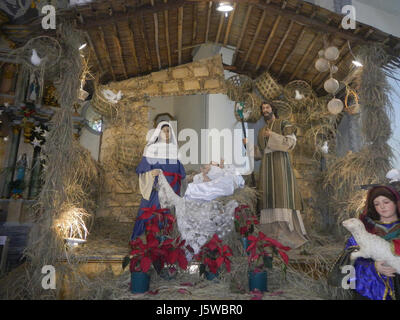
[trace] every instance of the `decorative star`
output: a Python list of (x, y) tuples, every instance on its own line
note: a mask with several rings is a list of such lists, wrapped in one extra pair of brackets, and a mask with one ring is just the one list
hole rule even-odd
[(42, 129), (39, 127), (35, 127), (34, 133), (35, 132), (39, 134), (41, 134)]
[(40, 140), (39, 140), (35, 137), (33, 141), (32, 142), (33, 145), (35, 149), (35, 147), (40, 147)]
[(9, 103), (7, 102), (5, 102), (4, 105), (6, 108), (9, 107)]
[(49, 132), (45, 130), (43, 130), (42, 136), (45, 138), (47, 138)]

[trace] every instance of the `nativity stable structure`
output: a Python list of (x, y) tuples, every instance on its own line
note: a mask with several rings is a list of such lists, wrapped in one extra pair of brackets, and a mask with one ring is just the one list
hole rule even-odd
[[(385, 174), (391, 169), (392, 151), (387, 141), (391, 135), (387, 77), (399, 65), (400, 39), (358, 22), (355, 30), (343, 30), (343, 16), (303, 1), (262, 0), (230, 1), (233, 10), (226, 14), (217, 10), (220, 1), (185, 0), (167, 1), (91, 1), (81, 5), (67, 4), (57, 9), (57, 29), (44, 30), (37, 13), (45, 3), (35, 3), (18, 22), (6, 14), (2, 15), (1, 30), (3, 45), (0, 55), (3, 77), (1, 87), (2, 113), (3, 155), (3, 208), (5, 225), (0, 228), (6, 234), (14, 224), (29, 223), (24, 262), (1, 279), (4, 297), (14, 299), (120, 298), (129, 295), (126, 276), (121, 267), (141, 197), (135, 169), (140, 161), (148, 130), (163, 119), (177, 120), (178, 128), (193, 127), (198, 134), (203, 129), (240, 127), (242, 117), (249, 128), (258, 129), (260, 118), (259, 105), (263, 99), (273, 101), (282, 116), (298, 126), (297, 145), (291, 155), (304, 203), (305, 223), (310, 232), (309, 258), (292, 253), (289, 273), (293, 282), (306, 282), (311, 289), (323, 291), (324, 276), (339, 247), (335, 247), (332, 255), (321, 256), (318, 248), (328, 238), (340, 235), (339, 222), (358, 213), (366, 194), (359, 186), (386, 182)], [(239, 235), (232, 231), (228, 242), (233, 249), (232, 272), (222, 278), (235, 299), (247, 293), (247, 258), (243, 254)], [(233, 195), (239, 206), (248, 206), (253, 214), (257, 213), (257, 198), (252, 179), (248, 175), (245, 189)], [(35, 285), (40, 282), (43, 263), (57, 267), (57, 290), (49, 291)], [(107, 293), (98, 291), (110, 285), (96, 283), (106, 272), (118, 284)], [(189, 165), (186, 169), (189, 183), (198, 167)], [(168, 288), (151, 298), (174, 297)], [(356, 139), (358, 143), (346, 149), (342, 139)], [(77, 238), (86, 241), (84, 246), (73, 248)], [(154, 114), (155, 100), (169, 107), (156, 107), (158, 114)], [(273, 280), (272, 285), (279, 289), (282, 282)], [(362, 66), (355, 66), (351, 61), (358, 61)], [(190, 104), (203, 107), (189, 109)], [(349, 134), (337, 137), (339, 131)], [(22, 160), (25, 152), (28, 164)]]

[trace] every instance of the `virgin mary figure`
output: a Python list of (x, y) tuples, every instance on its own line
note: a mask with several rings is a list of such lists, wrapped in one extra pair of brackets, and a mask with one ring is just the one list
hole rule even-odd
[(139, 187), (142, 197), (136, 220), (131, 238), (132, 241), (144, 233), (147, 221), (153, 218), (143, 219), (140, 218), (146, 210), (161, 210), (157, 189), (154, 189), (158, 182), (158, 175), (163, 173), (171, 187), (177, 195), (180, 195), (181, 182), (186, 176), (185, 170), (178, 158), (178, 148), (176, 136), (170, 124), (166, 121), (162, 121), (158, 125), (145, 147), (142, 159), (136, 169), (139, 179)]

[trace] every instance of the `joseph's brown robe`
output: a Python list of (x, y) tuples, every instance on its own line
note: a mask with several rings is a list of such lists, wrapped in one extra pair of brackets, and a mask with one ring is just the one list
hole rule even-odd
[[(288, 151), (292, 150), (296, 143), (295, 132), (296, 134), (296, 127), (287, 121), (277, 119), (269, 123), (258, 132), (258, 154), (261, 159), (259, 182), (258, 187), (262, 194), (260, 205), (261, 214), (260, 223), (260, 227), (264, 233), (293, 248), (297, 248), (308, 240), (303, 237), (306, 233), (300, 213), (302, 209), (302, 200), (292, 168)], [(268, 138), (263, 135), (265, 128), (269, 128), (273, 131)]]

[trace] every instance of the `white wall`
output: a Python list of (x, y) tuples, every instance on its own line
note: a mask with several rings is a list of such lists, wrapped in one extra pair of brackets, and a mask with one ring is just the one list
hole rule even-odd
[(79, 139), (80, 144), (89, 151), (91, 155), (94, 160), (98, 161), (99, 155), (99, 151), (101, 135), (97, 135), (91, 132), (84, 127), (81, 131), (81, 135)]
[[(397, 37), (400, 37), (400, 18), (397, 10), (398, 6), (394, 10), (390, 10), (390, 6), (385, 7), (385, 10), (379, 9), (364, 3), (361, 1), (353, 0), (352, 3), (356, 9), (356, 20), (374, 27), (386, 33), (391, 34)], [(376, 1), (383, 3), (386, 1), (384, 0), (380, 1)]]

